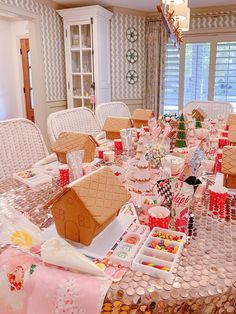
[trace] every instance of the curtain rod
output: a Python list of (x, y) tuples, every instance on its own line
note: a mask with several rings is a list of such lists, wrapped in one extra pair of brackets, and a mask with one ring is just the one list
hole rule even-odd
[(162, 20), (160, 18), (156, 17), (157, 18), (153, 17), (148, 18), (150, 17), (146, 17), (145, 23), (146, 22), (159, 22)]

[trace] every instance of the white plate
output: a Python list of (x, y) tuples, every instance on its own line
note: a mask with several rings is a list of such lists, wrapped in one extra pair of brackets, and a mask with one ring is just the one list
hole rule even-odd
[[(89, 246), (85, 246), (79, 243), (74, 242), (68, 240), (68, 242), (76, 248), (82, 253), (90, 257), (99, 259), (103, 259), (111, 248), (112, 248), (121, 237), (122, 235), (128, 228), (132, 223), (136, 216), (121, 214), (99, 234), (97, 235)], [(43, 235), (43, 239), (47, 240), (54, 237), (60, 237), (56, 230), (55, 223), (48, 228), (44, 230)]]

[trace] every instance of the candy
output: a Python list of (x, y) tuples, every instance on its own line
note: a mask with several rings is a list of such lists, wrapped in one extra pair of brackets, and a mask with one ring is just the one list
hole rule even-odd
[(130, 245), (123, 245), (122, 247), (122, 251), (123, 250), (127, 252), (130, 252), (132, 249)]
[(170, 253), (176, 254), (178, 250), (178, 245), (174, 245), (174, 244), (169, 242), (168, 240), (164, 240), (160, 239), (161, 240), (155, 241), (156, 240), (149, 242), (151, 243), (147, 246), (150, 248), (158, 250), (166, 251)]
[(128, 238), (127, 239), (125, 242), (131, 244), (135, 244), (133, 245), (137, 244), (138, 240), (135, 236), (131, 236)]
[(142, 262), (143, 265), (156, 268), (157, 269), (169, 272), (170, 270), (170, 268), (166, 266), (156, 264), (147, 262)]
[(171, 235), (167, 233), (156, 231), (152, 234), (153, 237), (157, 237), (162, 239), (166, 239), (172, 241), (181, 242), (182, 238), (182, 236), (172, 235)]
[(102, 263), (98, 263), (96, 264), (100, 269), (105, 270), (106, 269), (106, 265)]
[(10, 239), (12, 243), (13, 244), (18, 245), (23, 248), (31, 248), (33, 244), (33, 241), (31, 235), (29, 233), (22, 229), (23, 230), (17, 230), (13, 232)]
[(127, 255), (128, 254), (124, 252), (120, 252), (116, 255), (119, 257), (125, 259)]
[(167, 247), (169, 246), (169, 241), (167, 240), (164, 241), (164, 246)]

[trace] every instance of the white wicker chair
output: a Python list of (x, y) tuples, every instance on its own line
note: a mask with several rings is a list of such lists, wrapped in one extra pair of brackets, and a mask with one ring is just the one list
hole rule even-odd
[(81, 107), (79, 108), (73, 108), (55, 112), (49, 115), (47, 122), (47, 128), (49, 139), (51, 144), (56, 141), (61, 132), (66, 131), (75, 131), (88, 133), (94, 136), (98, 135), (101, 130), (100, 126), (91, 110), (85, 107)]
[(45, 144), (40, 131), (36, 125), (32, 122), (26, 119), (13, 119), (9, 120), (0, 121), (0, 179), (7, 177), (16, 172), (27, 169), (40, 160), (48, 155), (48, 151)]
[(208, 119), (216, 119), (218, 114), (224, 115), (226, 119), (230, 113), (233, 113), (233, 107), (231, 103), (224, 102), (206, 101), (199, 101), (195, 100), (197, 101), (192, 101), (186, 104), (186, 105), (184, 108), (184, 112), (188, 112), (198, 108), (202, 109), (206, 114)]
[(125, 103), (121, 102), (111, 102), (107, 103), (104, 103), (97, 105), (95, 111), (95, 115), (101, 127), (102, 128), (106, 119), (108, 116), (119, 117), (126, 117), (131, 118), (131, 115), (128, 107)]

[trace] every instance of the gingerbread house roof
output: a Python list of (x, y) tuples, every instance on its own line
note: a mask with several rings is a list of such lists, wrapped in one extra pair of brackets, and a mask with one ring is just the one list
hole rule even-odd
[(101, 225), (106, 222), (109, 217), (111, 217), (118, 212), (121, 207), (130, 199), (130, 194), (121, 184), (118, 178), (117, 178), (109, 167), (102, 167), (97, 170), (71, 183), (68, 187), (72, 189), (83, 203), (88, 211), (97, 223)]
[(228, 137), (228, 141), (232, 143), (236, 143), (236, 125), (230, 125), (229, 128)]
[(236, 125), (236, 114), (229, 114), (227, 122), (227, 125), (231, 126), (232, 125)]
[(132, 119), (135, 120), (148, 120), (154, 116), (154, 114), (152, 110), (146, 109), (135, 109), (132, 115)]
[(227, 174), (229, 174), (236, 175), (236, 146), (226, 146), (223, 148), (222, 161), (222, 173)]
[(201, 108), (196, 108), (198, 109), (193, 109), (192, 114), (194, 118), (197, 118), (198, 117), (202, 119), (203, 120), (205, 119), (207, 115), (206, 114)]
[(123, 117), (112, 117), (110, 116), (106, 118), (103, 128), (103, 131), (110, 132), (120, 132), (120, 130), (128, 128), (130, 128), (133, 126), (131, 121), (129, 118)]
[(54, 152), (62, 153), (66, 153), (70, 151), (76, 151), (81, 149), (86, 146), (89, 142), (93, 142), (97, 147), (99, 145), (98, 144), (96, 140), (90, 135), (85, 133), (77, 132), (62, 132), (59, 136), (55, 143), (52, 144), (51, 150)]

